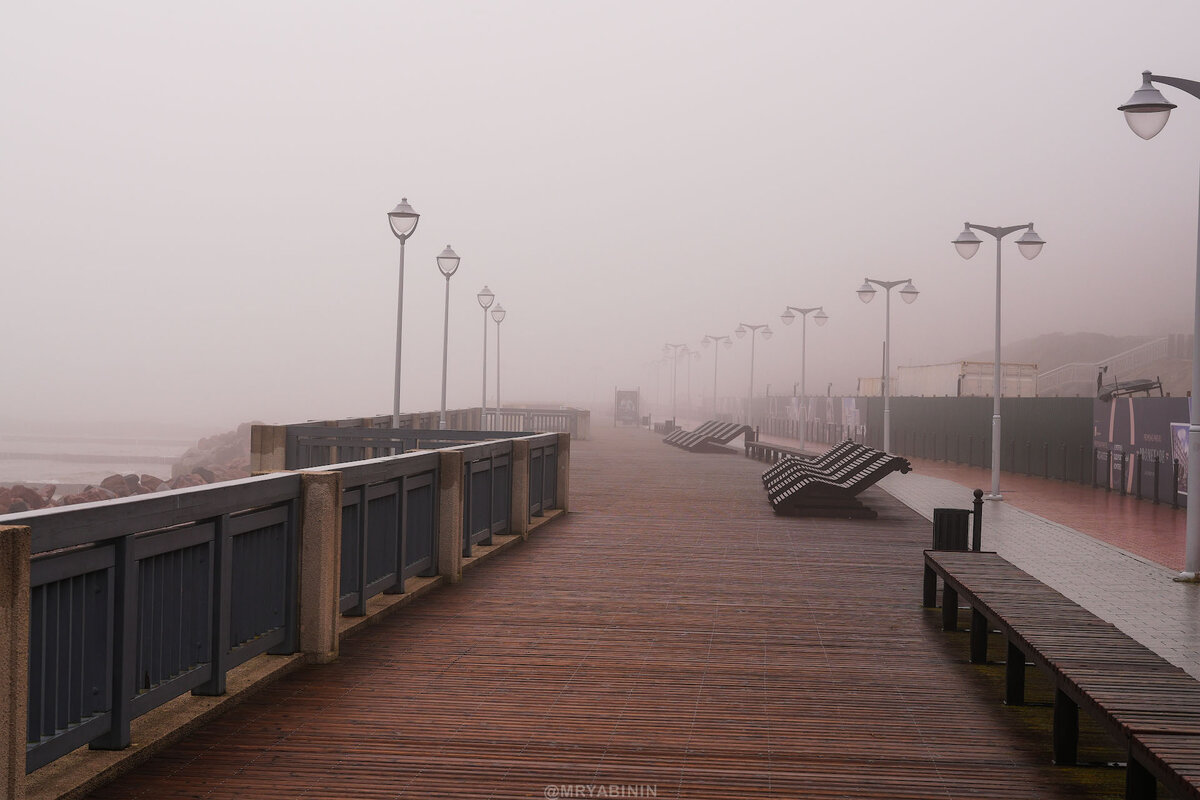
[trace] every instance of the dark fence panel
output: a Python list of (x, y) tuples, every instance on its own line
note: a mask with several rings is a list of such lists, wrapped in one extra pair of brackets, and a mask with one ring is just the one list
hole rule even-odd
[(6, 516), (5, 522), (32, 528), (30, 651), (26, 767), (29, 772), (80, 746), (120, 748), (128, 745), (130, 720), (186, 692), (222, 693), (228, 668), (270, 648), (290, 653), (296, 644), (295, 575), (297, 551), (296, 505), (300, 479), (294, 475), (275, 475), (132, 498)]

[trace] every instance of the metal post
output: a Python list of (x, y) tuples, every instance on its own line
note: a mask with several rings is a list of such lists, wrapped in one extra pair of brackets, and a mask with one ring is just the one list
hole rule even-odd
[(754, 374), (755, 347), (757, 330), (752, 328), (750, 331), (752, 352), (750, 366), (750, 380), (748, 392), (747, 419), (747, 425), (753, 428), (753, 415), (752, 406)]
[(499, 430), (499, 423), (501, 402), (500, 397), (500, 321), (497, 319), (496, 352), (496, 421)]
[(405, 239), (401, 238), (400, 249), (397, 312), (394, 388), (392, 423), (392, 429), (399, 428), (400, 402), (401, 368), (402, 320), (404, 284), (404, 269)]
[(993, 385), (994, 397), (992, 427), (993, 448), (992, 457), (992, 482), (990, 500), (1003, 500), (1000, 490), (1000, 449), (995, 444), (1001, 442), (1001, 414), (1000, 405), (1001, 385), (1000, 372), (1002, 363), (1001, 358), (1001, 238), (996, 236), (996, 286), (995, 309), (995, 347)]
[(1192, 357), (1192, 381), (1188, 441), (1188, 494), (1186, 528), (1185, 561), (1184, 571), (1180, 577), (1195, 580), (1200, 572), (1200, 218), (1198, 218), (1197, 233), (1197, 257), (1194, 296)]
[(446, 416), (447, 375), (448, 359), (448, 319), (449, 297), (449, 286), (450, 278), (446, 275), (443, 353), (443, 364), (441, 394), (441, 405), (439, 419), (439, 429), (444, 431), (447, 427)]
[(882, 385), (884, 398), (883, 421), (883, 452), (890, 452), (890, 388), (889, 384), (890, 366), (889, 360), (890, 350), (890, 286), (885, 292), (886, 309), (885, 316), (885, 336), (883, 358), (883, 364), (884, 368)]
[(487, 382), (486, 378), (487, 346), (487, 325), (489, 312), (487, 307), (483, 307), (483, 330), (484, 334), (483, 345), (483, 367), (481, 409), (481, 429), (486, 430), (486, 386)]

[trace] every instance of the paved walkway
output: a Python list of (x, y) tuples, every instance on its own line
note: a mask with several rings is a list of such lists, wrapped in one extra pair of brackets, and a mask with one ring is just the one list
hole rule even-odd
[(880, 512), (879, 520), (830, 520), (775, 517), (758, 481), (762, 464), (734, 455), (694, 455), (669, 447), (643, 429), (606, 430), (572, 448), (572, 513), (539, 529), (534, 538), (467, 573), (463, 582), (431, 593), (344, 643), (339, 662), (294, 672), (94, 796), (101, 798), (430, 798), (647, 797), (670, 798), (1038, 798), (1095, 797), (1096, 780), (1121, 785), (1121, 772), (1051, 767), (1048, 736), (1030, 733), (977, 668), (966, 665), (965, 634), (943, 634), (937, 611), (921, 610), (921, 552), (929, 537), (929, 523), (878, 488), (870, 490), (869, 504)]
[[(1076, 484), (1002, 473), (1001, 489), (1006, 501), (984, 503), (983, 545), (1054, 588), (1200, 679), (1200, 585), (1176, 583), (1173, 579), (1182, 566), (1186, 511)], [(888, 476), (878, 485), (930, 521), (934, 507), (971, 508), (973, 488), (990, 489), (990, 471), (948, 463), (913, 459), (914, 472)]]

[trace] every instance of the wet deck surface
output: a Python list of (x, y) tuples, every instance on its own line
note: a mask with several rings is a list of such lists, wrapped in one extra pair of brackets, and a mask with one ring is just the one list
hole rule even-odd
[(922, 548), (929, 542), (929, 523), (878, 488), (864, 496), (880, 519), (849, 521), (778, 518), (771, 513), (758, 477), (764, 465), (735, 456), (690, 454), (665, 445), (644, 430), (621, 429), (572, 446), (572, 514), (540, 529), (535, 538), (468, 573), (463, 583), (433, 593), (343, 644), (339, 663), (297, 671), (93, 796), (105, 798), (424, 798), (602, 796), (616, 786), (630, 797), (1094, 798), (1092, 779), (1050, 765), (1049, 736), (1031, 736), (999, 703), (955, 639), (937, 629), (938, 613), (921, 609)]

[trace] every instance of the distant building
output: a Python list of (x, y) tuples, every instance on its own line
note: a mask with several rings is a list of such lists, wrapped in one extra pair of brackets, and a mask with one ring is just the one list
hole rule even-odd
[[(891, 383), (890, 396), (914, 396), (991, 397), (994, 379), (993, 362), (960, 361), (933, 365), (898, 367)], [(1037, 365), (1024, 363), (1001, 363), (1001, 396), (1030, 397), (1037, 395)], [(859, 396), (882, 396), (882, 377), (858, 379), (858, 392)]]

